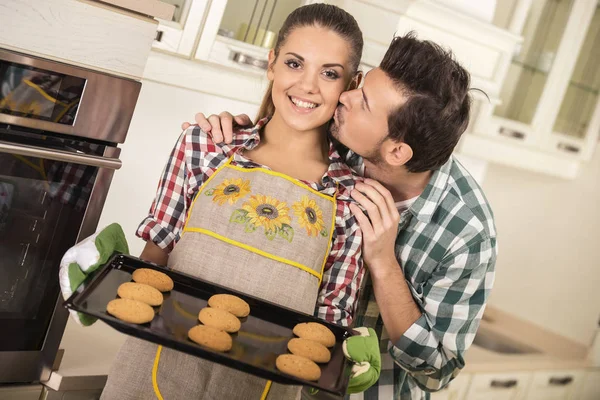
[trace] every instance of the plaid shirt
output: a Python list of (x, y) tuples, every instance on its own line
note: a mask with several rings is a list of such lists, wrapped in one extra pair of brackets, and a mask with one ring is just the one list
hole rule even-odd
[[(395, 252), (415, 301), (423, 314), (396, 343), (391, 343), (383, 325), (369, 278), (362, 292), (356, 317), (357, 326), (373, 326), (379, 335), (382, 354), (382, 371), (378, 383), (363, 393), (350, 396), (351, 400), (428, 399), (428, 392), (441, 389), (457, 375), (464, 366), (464, 353), (471, 345), (483, 314), (486, 302), (494, 281), (494, 268), (497, 254), (496, 235), (492, 212), (481, 189), (461, 164), (452, 157), (447, 163), (433, 173), (429, 183), (423, 192), (408, 209), (402, 212), (395, 247)], [(361, 160), (355, 163), (357, 170), (364, 170)]]
[[(141, 222), (136, 234), (144, 240), (151, 240), (161, 248), (171, 250), (180, 237), (188, 211), (195, 195), (204, 182), (233, 155), (232, 164), (246, 168), (267, 167), (254, 163), (240, 154), (241, 149), (254, 149), (260, 142), (260, 131), (269, 119), (262, 119), (253, 128), (237, 130), (232, 144), (215, 144), (210, 137), (198, 127), (191, 127), (181, 135), (171, 154), (159, 183), (156, 197), (150, 209), (149, 215)], [(337, 192), (336, 226), (333, 234), (330, 252), (325, 268), (315, 311), (315, 315), (322, 319), (345, 326), (351, 325), (357, 299), (357, 294), (364, 272), (361, 255), (362, 235), (357, 222), (349, 208), (350, 192), (354, 186), (355, 176), (332, 146), (329, 154), (330, 166), (320, 182), (302, 182), (310, 187), (322, 193), (332, 196)]]

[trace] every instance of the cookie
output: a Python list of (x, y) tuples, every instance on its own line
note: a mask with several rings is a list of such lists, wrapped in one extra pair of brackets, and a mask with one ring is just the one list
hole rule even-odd
[(160, 306), (163, 302), (163, 297), (162, 293), (153, 287), (145, 284), (129, 282), (121, 284), (118, 288), (117, 293), (121, 298), (137, 300), (152, 306)]
[(232, 340), (229, 334), (221, 330), (209, 326), (201, 325), (196, 325), (188, 331), (188, 337), (196, 343), (219, 352), (225, 352), (230, 350), (232, 346)]
[(133, 280), (138, 283), (141, 283), (152, 286), (162, 292), (166, 292), (172, 290), (174, 286), (173, 280), (169, 276), (164, 273), (151, 269), (145, 268), (141, 268), (135, 270), (132, 275)]
[(205, 325), (213, 327), (217, 329), (232, 333), (239, 331), (241, 324), (240, 320), (234, 315), (227, 311), (220, 309), (208, 307), (203, 309), (199, 312), (198, 319)]
[(307, 323), (301, 323), (296, 325), (293, 329), (293, 333), (299, 337), (305, 339), (311, 340), (322, 344), (327, 347), (331, 347), (334, 346), (336, 340), (334, 334), (328, 328), (321, 324), (313, 322), (309, 322)]
[(317, 363), (326, 363), (330, 361), (331, 355), (329, 350), (325, 346), (320, 343), (313, 341), (305, 339), (299, 338), (292, 338), (288, 343), (288, 348), (290, 352), (296, 355), (307, 358)]
[(140, 301), (136, 300), (120, 298), (112, 300), (107, 304), (107, 312), (110, 314), (123, 321), (137, 324), (141, 324), (149, 322), (155, 317), (154, 309), (149, 305)]
[(227, 311), (238, 317), (244, 317), (248, 316), (250, 312), (250, 308), (248, 303), (240, 298), (236, 296), (228, 294), (218, 294), (210, 297), (208, 301), (208, 305), (213, 308), (222, 309)]
[(276, 360), (276, 366), (280, 371), (298, 378), (310, 381), (317, 381), (321, 375), (321, 371), (316, 363), (306, 358), (292, 354), (284, 354), (278, 356)]

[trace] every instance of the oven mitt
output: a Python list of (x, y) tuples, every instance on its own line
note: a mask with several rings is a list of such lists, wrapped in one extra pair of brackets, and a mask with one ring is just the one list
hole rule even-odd
[[(102, 230), (94, 234), (73, 246), (65, 253), (61, 261), (59, 275), (60, 284), (63, 297), (66, 301), (71, 296), (90, 274), (108, 262), (111, 256), (115, 253), (129, 254), (128, 245), (123, 230), (119, 224), (113, 223)], [(89, 326), (95, 322), (96, 318), (70, 310), (68, 311), (80, 325)]]
[(354, 363), (352, 367), (349, 384), (346, 392), (350, 394), (363, 392), (376, 383), (379, 378), (381, 369), (381, 358), (379, 344), (379, 340), (375, 332), (372, 328), (361, 327), (353, 329), (361, 334), (346, 339), (343, 343), (343, 351), (346, 358)]

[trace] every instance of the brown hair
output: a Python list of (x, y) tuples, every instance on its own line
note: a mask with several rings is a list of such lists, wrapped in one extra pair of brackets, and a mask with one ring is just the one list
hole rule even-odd
[[(296, 9), (288, 16), (279, 32), (274, 49), (275, 60), (277, 60), (280, 49), (284, 44), (291, 32), (297, 28), (309, 26), (316, 26), (329, 29), (336, 33), (349, 42), (351, 50), (351, 77), (356, 73), (362, 53), (363, 45), (363, 40), (362, 33), (354, 17), (340, 8), (332, 5), (317, 3), (300, 7)], [(265, 117), (274, 115), (275, 107), (272, 100), (272, 92), (273, 82), (271, 81), (263, 98), (257, 117), (257, 121)], [(272, 68), (271, 64), (268, 68)]]
[(423, 172), (433, 170), (445, 164), (451, 155), (462, 134), (466, 130), (469, 120), (471, 97), (469, 93), (470, 75), (454, 58), (451, 52), (445, 50), (433, 42), (418, 40), (412, 31), (406, 35), (394, 38), (381, 63), (380, 67), (407, 98), (406, 102), (388, 116), (388, 138), (406, 143), (413, 149), (413, 156), (405, 165), (409, 172)]

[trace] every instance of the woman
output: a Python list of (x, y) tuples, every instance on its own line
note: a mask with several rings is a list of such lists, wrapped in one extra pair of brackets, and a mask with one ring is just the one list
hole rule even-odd
[[(355, 80), (363, 43), (361, 31), (353, 17), (336, 7), (320, 3), (298, 8), (287, 18), (269, 55), (268, 77), (271, 82), (254, 127), (238, 131), (233, 144), (217, 145), (199, 128), (188, 129), (180, 137), (167, 164), (149, 215), (141, 224), (137, 234), (148, 242), (140, 258), (306, 313), (313, 314), (316, 302), (318, 317), (346, 326), (351, 323), (358, 288), (363, 274), (360, 256), (361, 237), (358, 225), (348, 207), (353, 181), (352, 173), (329, 144), (325, 128), (337, 107), (339, 96)], [(156, 397), (170, 400), (195, 398), (218, 399), (299, 399), (300, 387), (272, 384), (263, 379), (130, 337), (120, 351), (109, 376), (102, 399), (144, 399)]]

